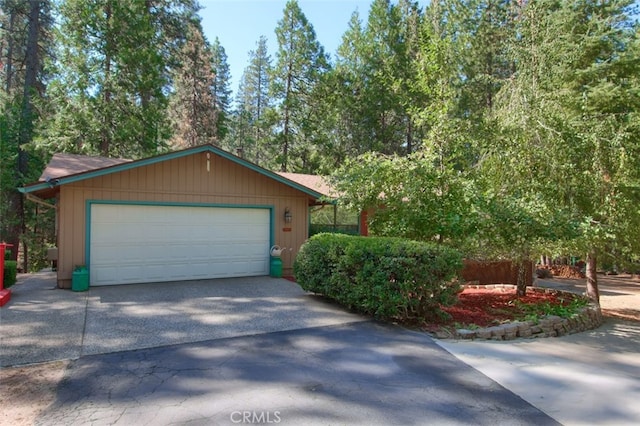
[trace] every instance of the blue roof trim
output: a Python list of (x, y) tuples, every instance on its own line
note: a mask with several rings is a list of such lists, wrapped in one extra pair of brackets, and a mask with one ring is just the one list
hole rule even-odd
[(143, 159), (115, 165), (58, 178), (50, 182), (42, 182), (27, 186), (18, 188), (19, 192), (24, 193), (30, 193), (84, 180), (154, 164), (184, 157), (195, 154), (209, 152), (248, 168), (256, 172), (302, 192), (317, 199), (323, 198), (324, 195), (307, 187), (292, 181), (246, 160), (236, 156), (213, 145), (208, 144), (186, 149)]

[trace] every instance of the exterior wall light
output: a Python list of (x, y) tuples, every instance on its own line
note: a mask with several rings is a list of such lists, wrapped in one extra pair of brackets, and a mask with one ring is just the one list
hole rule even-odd
[(285, 223), (291, 223), (292, 219), (292, 215), (289, 208), (287, 207), (286, 206), (284, 213), (284, 217)]

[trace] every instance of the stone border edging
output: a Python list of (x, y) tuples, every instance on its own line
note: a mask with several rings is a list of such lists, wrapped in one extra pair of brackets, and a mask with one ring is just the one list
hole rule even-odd
[[(594, 304), (590, 304), (568, 319), (553, 315), (548, 315), (540, 318), (538, 322), (530, 321), (519, 321), (490, 327), (471, 330), (467, 329), (457, 329), (454, 335), (438, 335), (437, 338), (453, 338), (467, 340), (483, 339), (488, 340), (513, 340), (519, 338), (533, 338), (556, 337), (594, 329), (602, 325), (603, 319), (600, 307)], [(565, 294), (575, 297), (576, 293), (541, 287), (528, 287), (527, 291), (551, 294)], [(515, 290), (518, 286), (505, 284), (496, 284), (494, 285), (464, 285), (464, 288), (505, 289)]]

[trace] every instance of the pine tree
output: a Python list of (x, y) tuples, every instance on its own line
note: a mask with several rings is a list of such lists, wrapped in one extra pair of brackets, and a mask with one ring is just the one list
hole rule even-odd
[(514, 35), (514, 28), (517, 11), (517, 4), (512, 0), (467, 0), (461, 5), (449, 6), (449, 25), (455, 25), (457, 29), (456, 38), (461, 51), (465, 52), (460, 58), (460, 65), (464, 78), (461, 96), (461, 114), (471, 114), (481, 119), (485, 114), (489, 114), (494, 105), (496, 95), (504, 82), (513, 75), (514, 65), (509, 55), (509, 41)]
[(173, 58), (184, 41), (185, 25), (195, 19), (197, 7), (192, 0), (150, 0), (143, 2), (123, 2), (116, 0), (63, 0), (60, 5), (58, 74), (52, 83), (57, 104), (56, 115), (49, 120), (45, 144), (56, 145), (58, 149), (96, 153), (107, 156), (123, 156), (133, 158), (149, 155), (164, 149), (171, 132), (166, 113), (171, 69), (175, 63)]
[(231, 106), (231, 95), (232, 91), (230, 87), (231, 76), (229, 65), (227, 61), (227, 55), (224, 48), (220, 43), (217, 37), (211, 46), (212, 66), (214, 77), (212, 92), (215, 102), (217, 120), (216, 125), (217, 130), (216, 135), (216, 141), (220, 142), (225, 138), (228, 132), (228, 123)]
[(393, 6), (389, 0), (375, 0), (371, 6), (365, 30), (364, 56), (366, 65), (365, 74), (368, 83), (365, 100), (373, 106), (373, 116), (370, 121), (375, 133), (375, 139), (381, 153), (400, 153), (404, 137), (403, 115), (398, 94), (393, 87), (398, 69), (398, 60), (401, 56), (400, 16), (397, 8)]
[(388, 0), (377, 0), (372, 3), (364, 29), (357, 13), (353, 14), (338, 51), (336, 66), (329, 81), (339, 95), (329, 99), (335, 111), (337, 136), (334, 140), (335, 151), (357, 155), (369, 151), (404, 154), (412, 152), (420, 145), (422, 133), (415, 123), (413, 109), (422, 104), (420, 91), (414, 90), (417, 82), (416, 69), (422, 13), (415, 3), (404, 0), (395, 5)]
[(273, 93), (279, 104), (279, 126), (282, 130), (277, 136), (277, 144), (282, 148), (278, 160), (282, 171), (298, 170), (305, 167), (311, 156), (317, 136), (316, 125), (314, 121), (312, 93), (321, 76), (328, 69), (328, 60), (322, 47), (317, 40), (313, 27), (301, 10), (296, 0), (289, 0), (285, 7), (283, 16), (275, 30), (279, 47), (276, 56), (272, 85)]
[(20, 246), (25, 269), (29, 268), (28, 232), (30, 224), (27, 219), (29, 207), (25, 205), (23, 197), (15, 188), (32, 179), (37, 175), (29, 165), (34, 159), (37, 163), (38, 158), (31, 159), (29, 153), (33, 149), (32, 144), (37, 132), (36, 128), (39, 117), (39, 111), (36, 106), (44, 99), (46, 77), (43, 56), (48, 50), (51, 21), (49, 0), (35, 0), (27, 3), (18, 1), (4, 0), (0, 5), (2, 24), (0, 35), (0, 61), (4, 70), (0, 92), (0, 239), (13, 245), (12, 254), (16, 259)]
[(216, 104), (216, 100), (214, 91), (216, 87), (216, 76), (212, 67), (213, 63), (213, 54), (204, 37), (199, 23), (193, 23), (189, 28), (186, 41), (180, 53), (181, 63), (180, 67), (174, 78), (174, 92), (171, 97), (170, 110), (174, 131), (172, 145), (179, 148), (196, 146), (208, 143), (213, 143), (217, 140), (218, 132), (217, 125), (219, 110)]
[(235, 138), (229, 142), (230, 148), (238, 150), (247, 158), (249, 158), (257, 164), (270, 168), (275, 166), (274, 155), (269, 143), (272, 137), (273, 116), (272, 112), (273, 104), (270, 93), (271, 77), (271, 58), (268, 52), (266, 37), (261, 36), (257, 42), (256, 49), (249, 52), (249, 64), (244, 71), (239, 88), (236, 101), (238, 108), (235, 114)]
[(423, 14), (417, 4), (408, 0), (401, 0), (396, 7), (400, 17), (400, 44), (397, 55), (398, 61), (397, 70), (394, 74), (393, 89), (397, 94), (399, 102), (399, 113), (404, 124), (404, 150), (408, 155), (419, 149), (422, 135), (413, 115), (413, 111), (416, 105), (420, 105), (424, 103), (421, 93), (415, 89), (415, 82), (418, 78), (417, 74), (420, 44), (420, 37), (423, 18)]
[(337, 159), (337, 165), (342, 163), (349, 157), (353, 157), (371, 151), (381, 151), (382, 147), (378, 145), (374, 129), (376, 103), (368, 102), (367, 95), (369, 91), (367, 75), (368, 69), (364, 50), (365, 36), (360, 17), (358, 13), (354, 11), (349, 22), (347, 31), (342, 35), (342, 42), (338, 48), (335, 68), (331, 71), (328, 82), (331, 86), (328, 92), (328, 99), (334, 110), (332, 114), (324, 114), (328, 118), (332, 116), (333, 120), (329, 125), (333, 128), (328, 131), (335, 135), (331, 147), (333, 156)]

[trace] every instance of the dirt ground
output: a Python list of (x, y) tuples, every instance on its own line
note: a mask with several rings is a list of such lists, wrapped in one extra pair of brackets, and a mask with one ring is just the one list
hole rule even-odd
[(0, 371), (0, 425), (15, 426), (32, 425), (42, 410), (55, 401), (55, 390), (62, 378), (69, 362), (65, 360), (20, 367), (7, 368)]
[[(39, 364), (0, 369), (0, 426), (24, 426), (33, 424), (41, 412), (55, 400), (55, 390), (61, 380), (70, 361), (65, 360)], [(601, 295), (601, 305), (604, 316), (640, 322), (640, 281), (627, 275), (609, 276), (598, 276)], [(584, 290), (585, 284), (585, 279), (550, 279), (548, 280), (538, 280), (537, 285), (576, 291)]]

